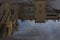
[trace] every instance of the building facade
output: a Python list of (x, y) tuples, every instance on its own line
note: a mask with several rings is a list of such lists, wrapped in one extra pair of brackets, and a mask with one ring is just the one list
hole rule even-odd
[[(18, 6), (18, 16), (19, 16), (19, 19), (23, 19), (24, 20), (28, 19), (29, 21), (31, 18), (32, 20), (35, 19), (36, 20), (36, 22), (44, 22), (46, 19), (59, 19), (60, 18), (60, 14), (51, 12), (51, 11), (49, 12), (49, 8), (47, 8), (47, 0), (17, 0), (18, 4), (17, 6)], [(10, 4), (12, 5), (11, 7), (12, 7), (14, 10), (16, 6), (16, 0), (10, 0), (9, 2), (10, 2)], [(46, 11), (48, 9), (48, 12)], [(49, 5), (48, 5), (49, 6)], [(47, 8), (47, 9), (46, 8)], [(52, 9), (51, 9), (52, 10)]]
[(46, 1), (35, 0), (35, 16), (36, 22), (44, 22), (47, 14), (46, 13)]
[(34, 0), (26, 0), (28, 1), (24, 2), (24, 14), (26, 18), (24, 19), (33, 19), (34, 17)]

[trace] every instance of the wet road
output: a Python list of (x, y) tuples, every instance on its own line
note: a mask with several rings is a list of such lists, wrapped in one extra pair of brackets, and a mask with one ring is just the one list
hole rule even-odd
[(10, 40), (60, 40), (60, 22), (56, 21), (57, 22), (49, 21), (45, 23), (35, 23), (32, 21), (33, 22), (27, 21), (29, 22), (22, 22), (24, 23), (20, 22), (19, 23), (20, 27), (19, 25), (19, 31), (15, 32), (14, 31), (13, 38)]

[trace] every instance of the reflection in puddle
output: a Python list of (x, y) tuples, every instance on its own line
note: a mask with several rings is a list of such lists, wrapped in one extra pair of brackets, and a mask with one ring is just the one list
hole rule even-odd
[(30, 40), (28, 39), (35, 40), (60, 40), (60, 19), (59, 21), (55, 20), (56, 21), (50, 20), (49, 20), (45, 23), (35, 23), (35, 21), (33, 19), (32, 21), (26, 20), (23, 22), (20, 21), (22, 20), (18, 20), (19, 25), (18, 32), (14, 32), (14, 37), (19, 38), (27, 39)]

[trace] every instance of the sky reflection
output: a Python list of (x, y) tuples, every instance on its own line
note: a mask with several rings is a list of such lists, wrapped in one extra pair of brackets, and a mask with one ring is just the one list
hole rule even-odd
[[(59, 21), (55, 20), (55, 22), (53, 20), (48, 20), (46, 23), (35, 23), (35, 21), (34, 20), (31, 21), (30, 20), (26, 20), (24, 22), (21, 22), (21, 20), (18, 19), (18, 25), (19, 25), (18, 30), (17, 32), (14, 32), (14, 35), (32, 35), (33, 33), (36, 33), (36, 35), (39, 34), (39, 37), (36, 37), (36, 38), (39, 38), (40, 37), (41, 38), (42, 37), (43, 39), (41, 39), (41, 40), (44, 40), (44, 37), (46, 40), (50, 40), (51, 39), (51, 40), (60, 40), (59, 38), (60, 38), (59, 34), (60, 35), (60, 20)], [(45, 36), (47, 36), (46, 38)], [(33, 33), (30, 32), (33, 32)], [(43, 36), (43, 37), (42, 37)], [(49, 38), (48, 38), (49, 37)], [(40, 39), (39, 40), (40, 40)]]

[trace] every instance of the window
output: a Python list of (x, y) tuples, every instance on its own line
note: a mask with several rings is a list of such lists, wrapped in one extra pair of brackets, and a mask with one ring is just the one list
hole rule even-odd
[(57, 16), (53, 14), (49, 14), (51, 15), (46, 15), (49, 16)]
[(14, 9), (11, 9), (11, 15), (14, 15)]
[(28, 8), (28, 11), (30, 11), (30, 8)]
[(28, 4), (26, 2), (23, 4)]
[(36, 7), (33, 8), (36, 10)]
[(6, 10), (3, 10), (3, 15), (5, 15)]
[(32, 5), (32, 0), (31, 3)]
[(2, 5), (1, 3), (0, 6)]
[(39, 3), (39, 7), (42, 7), (41, 3), (40, 5)]
[(39, 12), (41, 15), (41, 10)]

